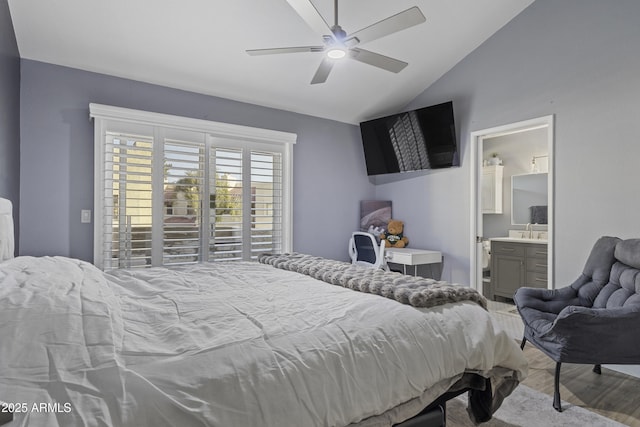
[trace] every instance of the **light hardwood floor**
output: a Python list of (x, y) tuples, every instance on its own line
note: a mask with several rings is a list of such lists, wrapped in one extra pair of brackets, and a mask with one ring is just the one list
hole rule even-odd
[[(563, 364), (561, 369), (560, 384), (560, 393), (563, 400), (632, 427), (640, 427), (640, 378), (627, 375), (603, 367), (601, 376), (592, 372), (593, 365)], [(549, 405), (552, 405), (555, 368), (556, 363), (528, 342), (524, 350), (525, 355), (529, 363), (529, 375), (522, 384), (549, 395)], [(512, 305), (490, 301), (489, 308), (491, 313), (508, 332), (519, 342), (522, 336), (522, 324), (518, 315), (508, 312), (514, 309)]]

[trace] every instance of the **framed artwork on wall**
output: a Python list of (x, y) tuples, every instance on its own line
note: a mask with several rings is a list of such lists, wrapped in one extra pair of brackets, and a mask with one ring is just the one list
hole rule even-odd
[(392, 201), (370, 200), (362, 200), (360, 206), (360, 231), (369, 232), (373, 234), (377, 237), (386, 230), (387, 225), (392, 216)]

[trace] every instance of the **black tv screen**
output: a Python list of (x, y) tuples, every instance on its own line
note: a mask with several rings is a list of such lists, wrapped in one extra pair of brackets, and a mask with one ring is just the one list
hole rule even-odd
[(363, 122), (360, 126), (368, 175), (375, 175), (459, 166), (459, 162), (452, 102), (448, 102), (440, 104)]

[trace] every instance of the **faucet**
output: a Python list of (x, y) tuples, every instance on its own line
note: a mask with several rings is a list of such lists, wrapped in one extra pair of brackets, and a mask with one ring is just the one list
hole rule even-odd
[(528, 238), (531, 239), (532, 239), (533, 234), (532, 225), (531, 223), (527, 223), (526, 225), (526, 229), (525, 229), (528, 235)]

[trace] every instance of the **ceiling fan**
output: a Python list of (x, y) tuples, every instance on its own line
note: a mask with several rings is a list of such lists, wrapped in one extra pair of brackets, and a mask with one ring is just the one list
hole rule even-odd
[(359, 44), (369, 42), (425, 22), (426, 19), (417, 6), (408, 9), (350, 34), (346, 33), (338, 23), (338, 0), (334, 0), (334, 25), (330, 27), (314, 6), (310, 0), (286, 0), (290, 5), (312, 29), (321, 34), (324, 44), (319, 46), (306, 46), (245, 50), (251, 56), (291, 53), (309, 52), (313, 53), (324, 52), (325, 56), (312, 79), (311, 84), (325, 83), (335, 61), (347, 57), (391, 72), (398, 73), (407, 66), (407, 62), (402, 61), (357, 47)]

